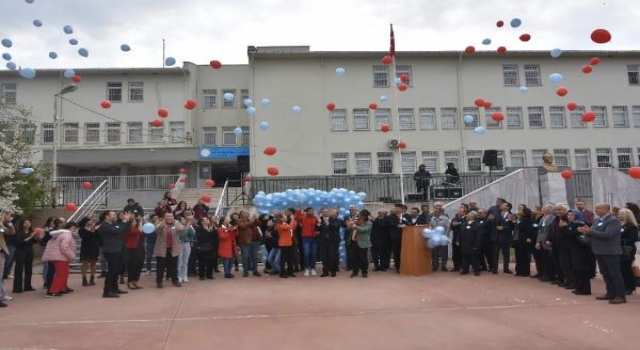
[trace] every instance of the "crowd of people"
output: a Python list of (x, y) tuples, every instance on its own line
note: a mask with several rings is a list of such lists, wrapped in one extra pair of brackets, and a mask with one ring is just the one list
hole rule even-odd
[[(597, 204), (593, 211), (587, 209), (583, 200), (577, 200), (574, 210), (563, 204), (528, 207), (524, 204), (513, 205), (500, 197), (492, 207), (482, 209), (474, 199), (461, 204), (453, 217), (448, 217), (441, 202), (410, 208), (402, 204), (394, 204), (390, 212), (381, 208), (374, 216), (366, 209), (350, 208), (348, 217), (341, 217), (337, 209), (291, 208), (280, 212), (258, 215), (245, 210), (220, 218), (212, 217), (206, 204), (200, 200), (192, 209), (184, 202), (177, 202), (168, 191), (154, 210), (148, 214), (131, 198), (122, 212), (104, 211), (95, 219), (92, 214), (76, 222), (67, 222), (62, 218), (49, 218), (43, 228), (36, 228), (18, 213), (0, 212), (0, 265), (5, 267), (0, 289), (0, 308), (13, 299), (6, 291), (8, 278), (13, 277), (13, 294), (35, 291), (32, 285), (34, 245), (39, 244), (43, 249), (43, 283), (48, 297), (59, 297), (74, 291), (68, 284), (70, 263), (76, 261), (76, 242), (79, 237), (82, 287), (95, 287), (97, 278), (104, 278), (103, 298), (117, 298), (131, 290), (142, 289), (141, 273), (152, 274), (152, 262), (156, 259), (155, 286), (162, 289), (166, 280), (177, 288), (194, 277), (204, 280), (213, 280), (221, 264), (223, 278), (233, 279), (241, 261), (243, 277), (261, 277), (264, 273), (285, 278), (296, 277), (299, 271), (303, 276), (336, 277), (343, 259), (350, 277), (368, 277), (371, 263), (375, 272), (392, 269), (399, 273), (401, 264), (402, 228), (414, 225), (436, 228), (441, 227), (451, 240), (451, 245), (435, 247), (432, 253), (432, 271), (450, 271), (479, 276), (483, 270), (497, 275), (499, 271), (519, 277), (531, 277), (572, 290), (575, 295), (591, 295), (591, 281), (598, 268), (606, 283), (606, 294), (596, 298), (617, 304), (626, 302), (626, 296), (636, 291), (636, 281), (631, 267), (635, 257), (640, 209), (636, 203), (627, 203), (624, 208), (612, 208), (607, 204)], [(510, 267), (512, 249), (515, 253), (515, 274)], [(532, 256), (535, 263), (535, 275), (531, 271)], [(503, 268), (498, 267), (501, 254)], [(322, 261), (321, 271), (315, 264)], [(262, 273), (257, 267), (264, 262)], [(451, 250), (452, 267), (448, 262)], [(267, 251), (263, 260), (261, 250)]]

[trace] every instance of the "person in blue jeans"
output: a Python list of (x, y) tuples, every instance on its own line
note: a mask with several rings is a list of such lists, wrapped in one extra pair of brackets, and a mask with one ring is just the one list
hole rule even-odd
[(317, 242), (318, 230), (317, 226), (318, 220), (313, 208), (309, 207), (304, 210), (304, 214), (296, 215), (296, 221), (301, 222), (301, 235), (303, 243), (304, 263), (304, 276), (317, 276), (316, 267), (316, 261), (318, 245)]

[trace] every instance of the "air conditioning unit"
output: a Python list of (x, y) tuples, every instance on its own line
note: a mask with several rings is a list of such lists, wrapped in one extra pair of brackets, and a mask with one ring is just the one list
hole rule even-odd
[(389, 148), (398, 148), (399, 144), (399, 140), (396, 139), (392, 139), (388, 141), (388, 144)]

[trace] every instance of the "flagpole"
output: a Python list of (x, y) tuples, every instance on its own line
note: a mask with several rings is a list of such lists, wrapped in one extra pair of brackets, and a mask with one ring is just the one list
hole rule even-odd
[[(391, 87), (394, 91), (390, 118), (391, 126), (396, 130), (398, 137), (398, 141), (401, 142), (400, 128), (399, 113), (397, 112), (398, 104), (397, 105), (398, 97), (398, 91), (396, 83), (397, 76), (396, 69), (395, 42), (395, 37), (393, 29), (393, 24), (390, 24), (390, 51), (389, 53), (392, 58), (391, 69), (391, 76), (392, 78)], [(402, 159), (402, 149), (398, 146), (399, 166), (399, 183), (400, 187), (401, 203), (405, 205), (405, 199), (403, 178)], [(394, 117), (395, 114), (397, 118)]]

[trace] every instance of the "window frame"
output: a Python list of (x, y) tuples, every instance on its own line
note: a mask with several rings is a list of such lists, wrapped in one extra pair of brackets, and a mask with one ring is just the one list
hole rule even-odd
[[(599, 105), (597, 106), (591, 106), (591, 111), (593, 111), (594, 112), (596, 116), (595, 120), (591, 123), (593, 128), (608, 128), (608, 122), (607, 107), (605, 106)], [(603, 122), (601, 123), (603, 124), (598, 124), (599, 121)]]
[[(511, 149), (509, 153), (510, 163), (511, 167), (515, 167), (522, 168), (527, 166), (526, 150), (524, 149)], [(521, 160), (521, 165), (515, 164), (518, 163), (513, 161), (517, 159)]]
[[(236, 134), (234, 133), (235, 127), (231, 126), (222, 126), (222, 142), (221, 146), (237, 146), (238, 144), (238, 138)], [(225, 136), (233, 135), (234, 141), (233, 143), (228, 143)]]
[[(107, 122), (106, 125), (106, 143), (113, 144), (121, 143), (122, 141), (122, 123), (120, 122)], [(115, 137), (117, 134), (117, 140)]]
[(186, 125), (185, 121), (169, 121), (169, 142), (184, 142), (186, 139)]
[[(546, 127), (545, 119), (544, 108), (543, 106), (529, 106), (527, 108), (529, 123), (529, 128), (532, 129), (545, 129)], [(533, 117), (537, 115), (539, 115), (539, 120), (538, 120), (540, 125), (533, 125), (534, 120)]]
[[(505, 117), (507, 129), (523, 129), (523, 111), (522, 107), (518, 106), (507, 106), (506, 109), (506, 113)], [(517, 124), (510, 124), (515, 121), (517, 121)]]
[[(238, 98), (236, 89), (222, 89), (221, 92), (222, 105), (221, 106), (222, 109), (232, 109), (237, 108), (238, 101), (237, 103)], [(234, 98), (232, 100), (228, 100), (224, 99), (224, 94), (229, 93), (233, 94)], [(241, 106), (244, 103), (240, 102)]]
[[(525, 76), (525, 86), (542, 86), (541, 72), (540, 65), (538, 64), (525, 64), (523, 65), (523, 69)], [(535, 79), (536, 82), (532, 82), (528, 81), (531, 79)]]
[[(550, 127), (554, 129), (563, 128), (567, 128), (565, 106), (550, 106), (549, 109), (549, 115)], [(560, 114), (558, 113), (561, 113), (561, 118), (560, 120), (563, 124), (559, 126), (554, 124), (554, 115)]]
[[(128, 82), (128, 89), (129, 91), (128, 102), (144, 102), (144, 82)], [(134, 92), (136, 92), (139, 91), (139, 99), (137, 99), (137, 94), (135, 99), (134, 97)], [(140, 84), (140, 86), (134, 86), (134, 84)]]
[[(389, 125), (389, 130), (393, 130), (392, 117), (392, 110), (389, 108), (377, 108), (374, 113), (375, 129), (377, 131), (381, 130), (381, 126), (385, 124)], [(385, 120), (386, 118), (386, 122), (384, 122)]]
[[(441, 122), (442, 130), (458, 130), (458, 107), (441, 107), (440, 113), (441, 115)], [(445, 117), (446, 119), (447, 122), (445, 122)], [(453, 124), (452, 126), (449, 124)]]
[[(123, 84), (120, 80), (120, 82), (116, 81), (110, 81), (106, 82), (106, 99), (112, 103), (122, 103), (123, 101)], [(119, 94), (119, 98), (117, 100), (116, 98)]]
[[(5, 104), (16, 104), (17, 102), (17, 83), (4, 83), (0, 84), (0, 101), (4, 101)], [(7, 95), (12, 95), (12, 97), (7, 97)]]
[(612, 149), (610, 148), (597, 148), (595, 149), (596, 159), (596, 163), (597, 167), (601, 168), (604, 167), (613, 167), (612, 158)]
[[(372, 68), (372, 84), (373, 88), (387, 88), (390, 86), (389, 83), (389, 67), (385, 65), (374, 65)], [(376, 76), (378, 74), (380, 75), (384, 74), (384, 80), (381, 75), (380, 77), (379, 75), (378, 80)], [(375, 83), (378, 81), (380, 84)]]
[(101, 126), (99, 122), (85, 122), (84, 127), (84, 139), (83, 144), (99, 144), (101, 137)]
[(377, 165), (378, 165), (377, 169), (379, 174), (393, 174), (394, 160), (393, 152), (377, 152), (376, 157), (377, 155)]
[[(216, 146), (217, 144), (217, 127), (215, 126), (203, 126), (201, 130), (202, 140), (202, 144), (206, 146)], [(213, 143), (211, 143), (207, 142), (208, 138), (210, 139), (212, 136), (213, 140)]]
[[(571, 156), (570, 149), (558, 148), (560, 149), (553, 149), (553, 152), (554, 162), (556, 166), (565, 167), (571, 167)], [(564, 160), (564, 162), (558, 161), (562, 159)]]
[(330, 112), (331, 132), (344, 132), (348, 131), (347, 110), (343, 108), (339, 109), (335, 109)]
[[(634, 166), (633, 159), (633, 149), (629, 147), (624, 147), (620, 148), (616, 148), (616, 155), (617, 165), (619, 169), (628, 169)], [(629, 161), (623, 161), (623, 157), (627, 157)]]
[[(399, 130), (404, 131), (411, 131), (415, 130), (415, 108), (398, 108), (398, 112)], [(406, 119), (403, 127), (403, 116)]]
[[(41, 143), (44, 144), (51, 144), (55, 142), (55, 135), (56, 135), (54, 123), (42, 123), (41, 126)], [(50, 137), (50, 142), (49, 140)]]
[(632, 86), (636, 86), (640, 85), (640, 65), (636, 64), (628, 64), (627, 67), (627, 72), (628, 84)]
[[(517, 64), (502, 64), (502, 78), (504, 86), (520, 86), (519, 79), (519, 68)], [(514, 70), (507, 70), (512, 69)]]
[(332, 153), (331, 155), (332, 171), (332, 175), (349, 175), (349, 166), (348, 168), (349, 153), (343, 152), (338, 153)]
[(400, 78), (402, 74), (406, 74), (409, 76), (409, 80), (405, 83), (408, 87), (412, 87), (413, 85), (412, 65), (398, 65), (396, 66), (396, 70), (395, 79), (396, 79)]
[[(370, 131), (370, 114), (368, 108), (355, 108), (352, 110), (352, 114), (353, 126), (352, 124), (353, 131)], [(360, 125), (365, 125), (361, 128)], [(364, 121), (364, 123), (361, 122)]]
[(202, 107), (205, 109), (214, 109), (218, 108), (218, 101), (217, 89), (202, 89)]
[(154, 126), (153, 122), (149, 122), (148, 125), (148, 135), (147, 139), (149, 143), (161, 143), (165, 141), (164, 138), (164, 133), (165, 125), (163, 122), (162, 126), (158, 127)]
[[(612, 106), (612, 112), (613, 124), (614, 128), (628, 128), (630, 123), (629, 122), (629, 117), (628, 110), (627, 106), (621, 105), (614, 105), (616, 106)], [(623, 124), (618, 124), (616, 120), (620, 118), (622, 118)]]
[[(134, 122), (128, 122), (126, 123), (127, 129), (127, 143), (142, 143), (143, 141), (143, 123), (140, 121), (136, 121)], [(137, 140), (136, 138), (137, 135)]]
[(467, 172), (482, 172), (483, 162), (482, 163), (483, 154), (483, 150), (466, 150)]
[[(580, 148), (578, 149), (574, 149), (574, 155), (575, 169), (577, 170), (581, 170), (590, 169), (591, 167), (591, 160), (590, 149), (588, 148)], [(586, 159), (586, 166), (582, 167), (581, 160), (584, 158), (585, 161)]]
[[(437, 130), (437, 115), (435, 107), (419, 107), (418, 111), (420, 120), (419, 121), (419, 126), (420, 130)], [(431, 119), (433, 127), (428, 127), (427, 122), (430, 118)]]
[(354, 166), (356, 175), (366, 175), (371, 174), (372, 156), (370, 152), (355, 152), (354, 155)]

